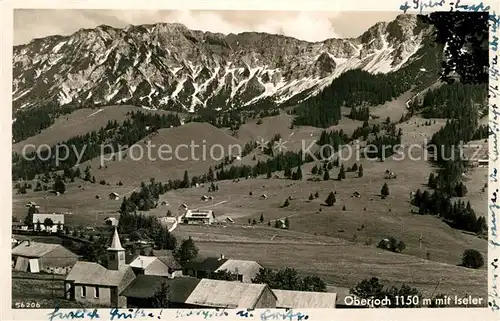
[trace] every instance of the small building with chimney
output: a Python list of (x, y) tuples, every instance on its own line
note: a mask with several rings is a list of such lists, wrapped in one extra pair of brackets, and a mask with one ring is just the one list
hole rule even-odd
[(222, 254), (218, 257), (211, 257), (200, 260), (195, 260), (184, 264), (184, 275), (200, 278), (212, 278), (215, 273), (226, 271), (237, 275), (237, 281), (245, 283), (251, 283), (252, 281), (263, 267), (262, 265), (255, 261), (227, 259)]
[(73, 300), (86, 305), (101, 307), (126, 307), (126, 298), (119, 294), (136, 278), (133, 268), (126, 264), (125, 257), (125, 250), (121, 244), (118, 233), (115, 227), (110, 246), (107, 250), (107, 265), (106, 267), (98, 263), (80, 261), (75, 264), (65, 281), (65, 295), (66, 299)]
[(130, 265), (136, 275), (147, 275), (160, 276), (164, 277), (173, 278), (178, 276), (182, 276), (182, 267), (178, 261), (172, 256), (147, 256), (139, 255), (133, 259), (130, 263)]

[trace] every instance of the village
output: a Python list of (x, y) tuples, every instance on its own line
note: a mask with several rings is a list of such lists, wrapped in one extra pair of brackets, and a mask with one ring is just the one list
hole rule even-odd
[[(106, 249), (107, 257), (105, 264), (80, 260), (79, 256), (60, 244), (44, 243), (44, 237), (57, 236), (78, 241), (78, 237), (73, 237), (64, 223), (65, 214), (44, 214), (34, 213), (33, 218), (33, 230), (22, 224), (13, 225), (12, 252), (12, 263), (14, 282), (29, 274), (33, 276), (52, 276), (64, 285), (57, 295), (63, 295), (64, 300), (85, 306), (135, 308), (157, 307), (155, 303), (161, 287), (167, 285), (168, 289), (163, 307), (176, 308), (322, 308), (346, 308), (353, 307), (353, 303), (346, 305), (344, 298), (350, 294), (348, 289), (337, 288), (335, 292), (296, 291), (273, 289), (266, 284), (251, 283), (264, 267), (256, 261), (227, 258), (222, 254), (217, 257), (209, 257), (181, 263), (173, 256), (172, 251), (154, 250), (148, 242), (139, 242), (143, 247), (140, 252), (144, 254), (144, 248), (150, 248), (149, 255), (133, 254), (124, 248), (117, 229), (118, 222), (117, 218), (106, 218), (107, 230), (112, 233)], [(171, 226), (175, 228), (177, 224), (202, 225), (217, 224), (213, 210), (190, 210), (184, 205), (185, 210), (183, 215), (176, 217)], [(230, 281), (212, 278), (220, 273), (229, 273), (235, 277)], [(29, 208), (39, 208), (36, 203), (31, 202), (25, 205)], [(37, 241), (33, 241), (29, 235), (38, 234)], [(119, 196), (112, 194), (110, 198)]]

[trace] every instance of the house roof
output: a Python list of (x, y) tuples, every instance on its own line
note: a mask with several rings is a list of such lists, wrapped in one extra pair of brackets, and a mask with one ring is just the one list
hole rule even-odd
[(276, 306), (280, 308), (336, 308), (336, 301), (337, 297), (336, 293), (318, 292), (295, 291), (287, 290), (277, 290), (273, 289), (272, 291), (274, 292), (277, 298)]
[(157, 258), (153, 256), (146, 256), (138, 255), (130, 264), (130, 266), (133, 268), (145, 268), (155, 261)]
[(182, 265), (170, 254), (171, 255), (160, 256), (156, 257), (168, 267), (174, 270), (182, 270)]
[(334, 292), (338, 298), (336, 299), (337, 305), (346, 305), (345, 300), (346, 297), (351, 296), (349, 297), (354, 297), (354, 295), (350, 294), (350, 290), (347, 288), (332, 286), (327, 286), (327, 291), (330, 292)]
[(189, 304), (213, 307), (242, 308), (253, 308), (267, 286), (266, 284), (256, 284), (225, 281), (206, 279), (202, 279), (187, 299), (185, 303)]
[(211, 210), (187, 210), (185, 217), (188, 218), (207, 218), (211, 217), (215, 218), (214, 212)]
[(115, 250), (119, 251), (120, 250), (124, 250), (124, 249), (121, 245), (121, 244), (118, 233), (116, 227), (115, 227), (113, 235), (111, 244), (108, 250)]
[(146, 275), (138, 275), (134, 281), (120, 294), (122, 296), (138, 298), (152, 298), (163, 281), (166, 281), (170, 288), (170, 301), (178, 303), (184, 303), (201, 280), (190, 277), (180, 277), (172, 279), (160, 276)]
[(227, 261), (227, 259), (223, 259), (211, 257), (205, 259), (188, 262), (184, 265), (184, 268), (189, 268), (198, 270), (211, 271), (215, 271), (222, 265)]
[[(42, 243), (30, 241), (24, 241), (20, 244), (12, 249), (12, 255), (15, 255), (29, 257), (38, 258), (42, 257), (51, 252), (57, 248), (62, 247), (62, 246), (58, 244), (54, 244)], [(76, 257), (76, 254), (73, 255)]]
[(239, 260), (228, 259), (227, 261), (223, 263), (220, 267), (217, 268), (216, 272), (219, 271), (223, 270), (234, 271), (238, 271), (239, 274), (244, 274), (248, 272), (250, 272), (256, 269), (256, 267), (263, 268), (260, 264), (255, 261)]
[(101, 265), (97, 263), (91, 262), (78, 261), (73, 267), (70, 272), (66, 278), (67, 281), (72, 281), (79, 284), (99, 285), (108, 286), (119, 286), (130, 267), (126, 265), (126, 266), (119, 270), (110, 270)]
[(42, 225), (46, 219), (48, 218), (52, 220), (54, 224), (58, 224), (59, 222), (62, 224), (64, 224), (64, 214), (48, 214), (34, 213), (33, 216), (33, 223), (35, 224), (39, 221)]

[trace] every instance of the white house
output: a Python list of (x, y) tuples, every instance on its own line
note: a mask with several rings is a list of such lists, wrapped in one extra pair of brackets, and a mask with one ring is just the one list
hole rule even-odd
[(108, 217), (106, 218), (105, 219), (105, 223), (114, 227), (114, 226), (118, 226), (119, 220), (117, 218), (113, 217)]
[[(34, 230), (37, 230), (39, 226), (41, 231), (45, 231), (52, 232), (54, 233), (58, 231), (58, 229), (62, 230), (64, 227), (64, 214), (46, 214), (37, 213), (33, 214), (33, 220)], [(52, 222), (52, 226), (46, 226), (46, 224), (45, 224), (48, 219)]]
[(119, 200), (120, 198), (119, 194), (115, 192), (113, 192), (109, 194), (109, 199), (112, 200)]
[(214, 223), (215, 219), (214, 211), (210, 210), (187, 210), (187, 211), (184, 217), (184, 222), (188, 224), (210, 224)]

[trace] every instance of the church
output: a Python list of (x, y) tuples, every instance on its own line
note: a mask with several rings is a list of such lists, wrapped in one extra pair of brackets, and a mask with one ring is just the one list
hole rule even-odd
[(83, 303), (87, 306), (104, 307), (126, 307), (126, 298), (119, 295), (136, 277), (134, 272), (130, 266), (126, 264), (125, 251), (121, 244), (118, 233), (115, 227), (110, 247), (107, 250), (107, 267), (97, 263), (91, 262), (78, 261), (73, 267), (65, 280), (65, 298)]

